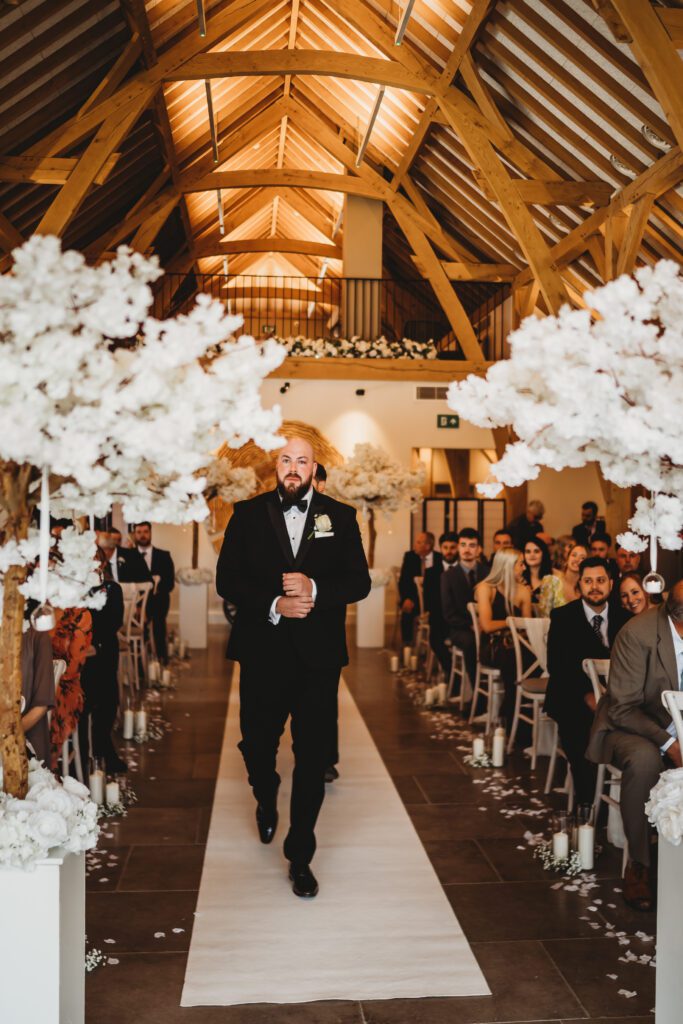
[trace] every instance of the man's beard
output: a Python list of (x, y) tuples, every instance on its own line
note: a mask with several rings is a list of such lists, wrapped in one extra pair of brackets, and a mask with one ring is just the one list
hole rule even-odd
[(307, 478), (301, 480), (301, 482), (298, 486), (294, 486), (294, 481), (290, 480), (288, 484), (283, 481), (278, 480), (277, 487), (278, 492), (283, 499), (285, 498), (297, 501), (304, 497), (308, 492), (310, 488), (313, 474), (311, 472)]
[(606, 596), (602, 596), (597, 599), (591, 596), (583, 596), (583, 600), (591, 607), (600, 607), (606, 604), (610, 595)]

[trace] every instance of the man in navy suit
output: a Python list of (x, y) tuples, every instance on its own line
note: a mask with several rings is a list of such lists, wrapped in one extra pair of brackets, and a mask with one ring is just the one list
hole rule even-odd
[(227, 654), (240, 663), (240, 748), (257, 804), (256, 819), (261, 842), (271, 843), (278, 823), (277, 796), (280, 778), (276, 770), (277, 750), (287, 719), (291, 717), (294, 757), (289, 831), (283, 844), (295, 896), (314, 898), (319, 886), (309, 867), (316, 848), (314, 828), (324, 799), (325, 779), (337, 707), (337, 689), (342, 666), (348, 663), (345, 629), (346, 605), (363, 599), (370, 591), (370, 577), (354, 509), (314, 490), (312, 482), (317, 467), (310, 442), (294, 436), (280, 449), (276, 463), (277, 489), (236, 504), (226, 532), (217, 567), (217, 593), (238, 607)]

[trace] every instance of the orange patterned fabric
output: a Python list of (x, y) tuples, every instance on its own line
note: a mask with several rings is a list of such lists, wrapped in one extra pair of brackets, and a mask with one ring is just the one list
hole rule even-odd
[(56, 693), (55, 706), (52, 712), (50, 732), (52, 769), (56, 768), (63, 743), (77, 726), (84, 699), (80, 681), (80, 675), (87, 651), (91, 644), (92, 628), (92, 614), (86, 609), (76, 608), (74, 609), (56, 610), (57, 623), (51, 634), (53, 658), (66, 660), (67, 667), (62, 677)]

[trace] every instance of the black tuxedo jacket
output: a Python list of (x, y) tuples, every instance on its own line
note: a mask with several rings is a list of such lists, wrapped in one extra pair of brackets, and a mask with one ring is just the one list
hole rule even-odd
[(155, 596), (160, 597), (164, 595), (169, 596), (175, 585), (175, 572), (173, 560), (169, 551), (152, 546), (151, 569), (151, 576), (160, 576)]
[[(414, 579), (422, 574), (422, 562), (419, 556), (412, 549), (404, 553), (399, 579), (398, 586), (401, 603), (407, 599), (413, 601), (415, 608), (419, 611), (419, 599)], [(433, 563), (430, 568), (441, 566), (442, 558), (440, 552), (433, 552)]]
[(632, 616), (623, 608), (610, 605), (608, 613), (608, 631), (609, 649), (605, 648), (594, 632), (585, 614), (582, 600), (578, 599), (552, 611), (548, 636), (547, 663), (549, 678), (544, 707), (545, 712), (558, 722), (570, 720), (585, 705), (584, 696), (592, 691), (591, 682), (582, 669), (582, 660), (587, 659), (605, 659), (610, 657), (610, 650), (619, 631)]
[[(292, 647), (306, 665), (322, 669), (333, 669), (348, 663), (345, 630), (346, 606), (367, 596), (371, 583), (354, 509), (323, 494), (313, 492), (297, 556), (293, 555), (278, 492), (273, 490), (236, 504), (226, 532), (217, 567), (217, 590), (221, 597), (238, 607), (228, 646), (228, 656), (251, 668), (276, 670), (281, 658), (291, 656)], [(317, 589), (316, 604), (305, 619), (280, 618), (276, 626), (268, 620), (274, 598), (283, 595), (282, 575), (287, 572), (301, 572), (315, 581)], [(332, 536), (314, 537), (314, 517), (318, 515), (328, 515), (332, 525)]]
[(114, 556), (117, 562), (118, 583), (126, 583), (133, 582), (138, 583), (151, 582), (152, 578), (145, 561), (141, 554), (135, 549), (118, 547)]
[[(472, 629), (472, 622), (467, 607), (468, 603), (474, 600), (473, 588), (461, 564), (457, 564), (442, 574), (440, 582), (441, 586), (441, 602), (444, 618), (448, 627), (453, 630)], [(484, 563), (478, 562), (475, 571), (475, 585), (485, 579), (488, 574), (488, 566)]]

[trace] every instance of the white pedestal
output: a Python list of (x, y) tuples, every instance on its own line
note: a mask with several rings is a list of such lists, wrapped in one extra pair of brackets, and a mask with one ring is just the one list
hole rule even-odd
[(356, 641), (358, 647), (384, 647), (385, 641), (385, 604), (386, 586), (379, 586), (371, 589), (367, 597), (356, 604)]
[(656, 1024), (680, 1024), (683, 1004), (683, 972), (681, 968), (681, 923), (683, 919), (683, 845), (674, 846), (668, 841), (660, 837), (659, 842), (657, 918), (656, 1008), (655, 1015)]
[(179, 605), (179, 627), (181, 639), (185, 641), (189, 648), (207, 648), (208, 598), (208, 585), (204, 583), (191, 585), (181, 583), (179, 587), (180, 596)]
[(0, 1021), (15, 1024), (32, 1021), (42, 1024), (84, 1024), (85, 1014), (85, 854), (65, 854), (54, 851), (49, 858), (40, 862), (34, 871), (0, 870), (0, 959), (2, 979), (0, 986)]

